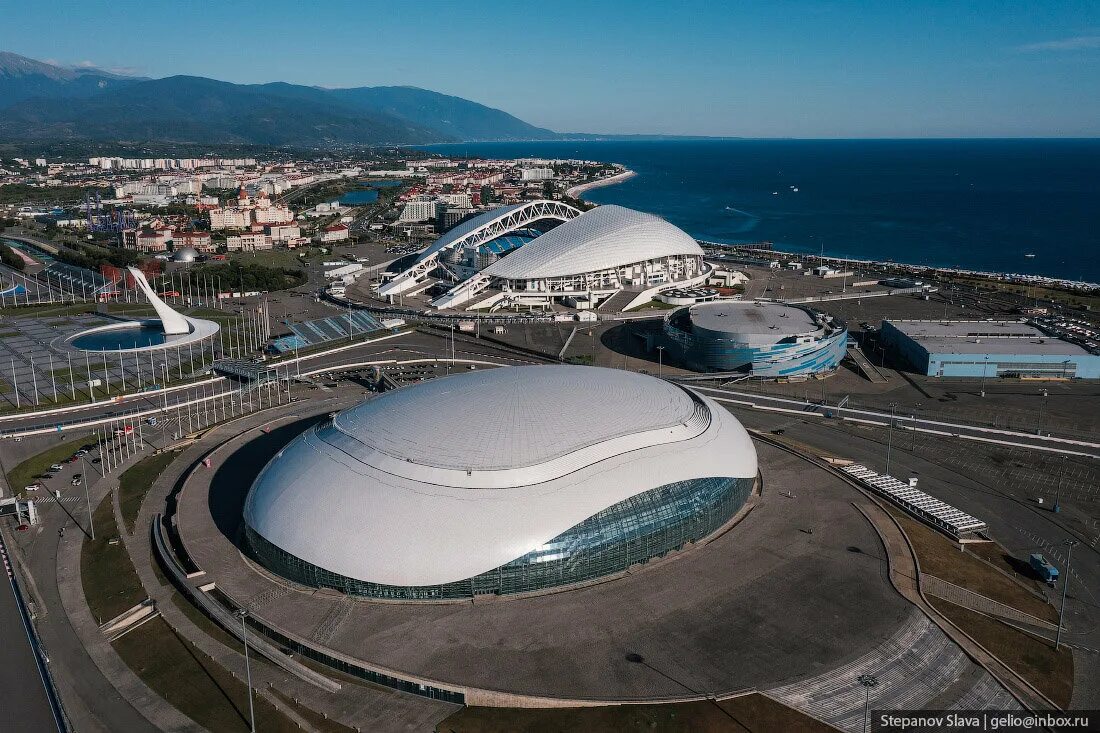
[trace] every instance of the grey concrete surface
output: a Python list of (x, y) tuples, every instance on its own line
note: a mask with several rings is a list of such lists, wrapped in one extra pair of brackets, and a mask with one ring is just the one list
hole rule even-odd
[[(910, 609), (885, 579), (885, 555), (875, 532), (849, 503), (862, 497), (824, 472), (807, 472), (802, 461), (762, 445), (766, 485), (760, 504), (737, 526), (709, 544), (608, 583), (548, 596), (473, 604), (391, 604), (357, 601), (334, 631), (325, 628), (330, 648), (395, 670), (453, 683), (526, 694), (597, 698), (632, 698), (732, 690), (812, 674), (874, 646), (892, 633)], [(253, 603), (256, 616), (306, 637), (315, 636), (343, 601), (339, 596), (321, 592), (272, 593), (273, 581), (249, 569), (235, 549), (241, 502), (255, 472), (294, 432), (276, 429), (226, 457), (218, 456), (212, 469), (196, 473), (183, 492), (179, 521), (189, 552), (223, 592), (243, 604)], [(642, 654), (648, 662), (644, 667), (625, 660), (628, 653)]]
[(15, 592), (6, 573), (0, 568), (0, 615), (0, 626), (3, 630), (3, 641), (0, 645), (0, 690), (4, 700), (0, 707), (0, 730), (16, 733), (37, 733), (56, 729), (55, 719), (17, 603)]
[[(1074, 648), (1075, 686), (1071, 708), (1096, 709), (1100, 703), (1100, 551), (1096, 524), (1098, 496), (1084, 487), (1063, 496), (1061, 512), (1055, 514), (1048, 507), (1058, 484), (1057, 468), (1049, 468), (1050, 457), (1031, 450), (986, 446), (945, 436), (913, 436), (894, 430), (892, 438), (879, 426), (857, 426), (833, 420), (811, 420), (792, 415), (762, 412), (730, 406), (731, 411), (747, 426), (765, 430), (782, 428), (786, 436), (838, 456), (853, 459), (876, 470), (884, 469), (888, 441), (891, 445), (891, 475), (903, 478), (918, 476), (922, 490), (987, 522), (995, 538), (1023, 565), (1031, 552), (1044, 552), (1060, 569), (1065, 569), (1066, 549), (1063, 543), (1071, 539), (1080, 542), (1074, 551), (1067, 602), (1063, 642)], [(1048, 466), (1044, 479), (1025, 472), (1023, 481), (1012, 478), (1020, 470), (1013, 461), (1036, 467)], [(1035, 502), (1038, 489), (1049, 498), (1043, 508)], [(1095, 461), (1084, 461), (1082, 470), (1100, 470)], [(1060, 597), (1060, 589), (1049, 594), (1057, 607)]]

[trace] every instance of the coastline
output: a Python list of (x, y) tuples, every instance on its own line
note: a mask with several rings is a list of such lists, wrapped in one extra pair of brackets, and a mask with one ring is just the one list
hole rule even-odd
[[(913, 274), (933, 272), (945, 275), (962, 275), (1009, 283), (1019, 283), (1067, 289), (1089, 293), (1100, 291), (1100, 283), (1088, 282), (1050, 276), (1018, 273), (997, 272), (910, 263), (888, 260), (864, 259), (826, 255), (822, 256), (795, 250), (774, 249), (769, 252), (836, 265), (850, 264), (894, 268)], [(636, 171), (627, 169), (620, 173), (566, 189), (565, 195), (575, 198), (583, 198), (584, 193), (593, 189), (619, 184), (638, 175)], [(697, 240), (702, 244), (720, 247), (738, 247), (734, 244)]]
[(594, 189), (618, 184), (634, 177), (638, 175), (635, 171), (627, 169), (620, 173), (604, 178), (574, 186), (566, 190), (565, 195), (575, 198), (581, 198), (585, 192)]
[[(1100, 291), (1100, 283), (1037, 275), (1019, 273), (999, 272), (908, 263), (892, 260), (881, 260), (813, 254), (802, 251), (783, 249), (760, 250), (760, 256), (765, 258), (767, 254), (781, 255), (841, 267), (852, 265), (882, 268), (891, 268), (915, 275), (925, 274), (930, 272), (941, 275), (974, 277), (1006, 283), (1034, 285), (1080, 291), (1091, 293)], [(724, 248), (737, 249), (739, 245), (696, 239), (700, 245), (715, 248)]]

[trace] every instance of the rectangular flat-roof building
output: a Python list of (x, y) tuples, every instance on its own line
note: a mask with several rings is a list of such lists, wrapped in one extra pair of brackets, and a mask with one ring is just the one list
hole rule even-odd
[(915, 370), (928, 376), (951, 377), (1100, 378), (1100, 355), (1081, 346), (1048, 334), (1026, 321), (958, 321), (895, 320), (883, 321), (880, 337), (882, 346), (890, 350), (896, 358)]

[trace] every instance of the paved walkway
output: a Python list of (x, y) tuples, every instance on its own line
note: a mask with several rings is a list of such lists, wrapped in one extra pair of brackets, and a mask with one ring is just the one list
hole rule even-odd
[[(57, 580), (62, 602), (69, 621), (91, 659), (104, 677), (131, 706), (144, 717), (144, 726), (125, 730), (156, 730), (192, 733), (204, 729), (181, 713), (152, 690), (129, 668), (102, 633), (85, 600), (81, 578), (80, 558), (83, 536), (79, 531), (70, 531), (60, 545), (57, 557)], [(117, 488), (116, 473), (101, 479), (89, 487), (94, 507)], [(135, 455), (130, 461), (118, 467), (120, 472), (148, 455), (149, 451)], [(106, 730), (119, 730), (120, 721), (111, 720)], [(141, 726), (137, 721), (131, 721), (127, 725)], [(121, 535), (123, 526), (119, 521), (119, 530)]]
[(878, 681), (870, 696), (870, 709), (983, 709), (1016, 710), (1021, 706), (985, 670), (971, 662), (967, 655), (918, 609), (914, 608), (908, 621), (890, 639), (844, 665), (795, 683), (763, 690), (769, 695), (794, 708), (846, 731), (856, 732), (865, 729), (863, 716), (866, 691), (857, 679), (864, 674), (873, 675)]
[[(270, 692), (275, 690), (309, 708), (355, 729), (384, 732), (389, 731), (430, 730), (437, 723), (459, 707), (364, 683), (359, 684), (341, 677), (342, 690), (329, 693), (254, 655), (251, 659), (253, 684), (266, 699), (308, 730), (310, 726)], [(270, 427), (294, 420), (303, 405), (295, 403), (255, 413), (214, 429), (182, 452), (157, 480), (142, 505), (133, 534), (125, 537), (126, 544), (144, 584), (156, 602), (163, 617), (180, 635), (194, 643), (197, 649), (242, 679), (244, 664), (241, 647), (227, 647), (194, 624), (177, 606), (172, 597), (181, 598), (172, 586), (160, 586), (148, 561), (138, 563), (137, 558), (153, 558), (153, 551), (149, 529), (156, 513), (163, 512), (166, 500), (181, 475), (216, 445), (234, 436), (262, 426)], [(357, 391), (353, 396), (332, 399), (330, 410), (341, 409), (363, 398)], [(310, 400), (312, 412), (318, 410), (318, 401)]]

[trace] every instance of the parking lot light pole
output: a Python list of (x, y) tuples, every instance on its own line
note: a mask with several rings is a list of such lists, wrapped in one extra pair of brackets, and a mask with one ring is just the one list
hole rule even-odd
[(1048, 390), (1044, 389), (1041, 392), (1042, 401), (1040, 401), (1038, 411), (1036, 433), (1038, 435), (1042, 435), (1042, 420), (1043, 412), (1048, 396)]
[(888, 448), (886, 460), (886, 475), (890, 475), (890, 467), (892, 452), (892, 432), (894, 428), (896, 403), (890, 403), (891, 412), (890, 421), (888, 429)]
[(858, 677), (858, 681), (865, 689), (864, 723), (863, 728), (864, 733), (868, 730), (869, 697), (870, 689), (877, 686), (878, 683), (877, 676), (865, 674)]
[(248, 649), (247, 630), (246, 622), (247, 610), (243, 609), (237, 612), (241, 619), (242, 627), (242, 638), (244, 646), (244, 655), (246, 670), (246, 679), (248, 687), (249, 705), (249, 717), (251, 733), (255, 733), (256, 729), (253, 696)]
[(93, 518), (92, 509), (90, 505), (89, 480), (90, 471), (85, 456), (81, 456), (81, 460), (85, 470), (82, 483), (84, 484), (86, 499), (86, 503), (89, 525), (90, 539), (94, 540), (95, 538)]
[(1063, 625), (1063, 619), (1070, 576), (1072, 553), (1073, 547), (1079, 543), (1075, 540), (1066, 540), (1064, 543), (1068, 548), (1065, 577), (1063, 583), (1063, 588), (1062, 599), (1059, 612), (1058, 628), (1056, 634), (1056, 638), (1055, 651), (1057, 652), (1059, 648)]

